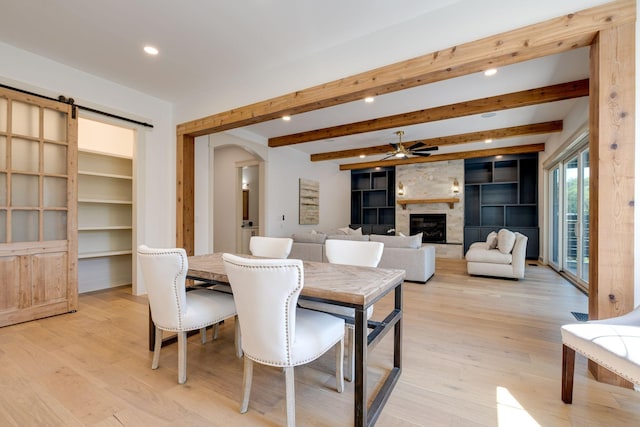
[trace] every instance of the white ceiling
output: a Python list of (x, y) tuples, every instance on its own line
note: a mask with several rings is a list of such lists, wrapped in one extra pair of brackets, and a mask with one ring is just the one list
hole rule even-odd
[[(280, 69), (290, 64), (314, 60), (314, 55), (356, 40), (362, 41), (371, 35), (385, 33), (413, 22), (420, 16), (435, 15), (471, 4), (469, 0), (326, 0), (320, 1), (288, 0), (245, 0), (225, 1), (203, 0), (174, 1), (164, 0), (112, 0), (105, 2), (78, 0), (0, 0), (0, 41), (179, 105), (199, 90), (239, 81), (238, 76), (260, 75), (260, 71)], [(295, 116), (290, 122), (276, 120), (251, 126), (243, 129), (265, 138), (305, 131), (485, 97), (588, 78), (588, 50), (583, 49), (505, 67), (492, 77), (476, 74), (381, 96), (373, 103), (355, 102)], [(572, 100), (499, 112), (492, 118), (473, 116), (405, 127), (404, 141), (563, 119), (576, 101)], [(328, 141), (299, 144), (293, 147), (308, 153), (315, 153), (379, 145), (397, 141), (394, 128), (381, 131), (338, 138)], [(491, 147), (496, 147), (545, 142), (546, 136), (539, 135), (495, 141)], [(485, 143), (477, 143), (442, 147), (439, 153), (489, 148)], [(151, 58), (141, 53), (145, 43), (160, 48), (160, 55)], [(252, 78), (247, 87), (270, 84)], [(362, 161), (356, 158), (336, 161), (342, 163)]]

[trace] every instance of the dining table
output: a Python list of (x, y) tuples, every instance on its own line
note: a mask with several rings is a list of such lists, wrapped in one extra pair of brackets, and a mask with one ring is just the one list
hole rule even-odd
[[(375, 424), (394, 388), (400, 376), (402, 367), (402, 287), (405, 275), (405, 270), (365, 267), (307, 261), (303, 261), (304, 283), (300, 296), (302, 298), (353, 308), (355, 312), (354, 318), (346, 320), (353, 322), (355, 342), (354, 401), (354, 426), (371, 426)], [(369, 354), (385, 335), (393, 330), (393, 359), (392, 366), (380, 386), (372, 388), (373, 395), (368, 400), (367, 391), (367, 369)], [(222, 252), (188, 257), (188, 267), (187, 278), (205, 284), (229, 284), (222, 258)], [(375, 316), (384, 320), (378, 321), (367, 319), (367, 309), (393, 291), (394, 302), (390, 312)], [(251, 258), (257, 258), (249, 255), (239, 255)]]

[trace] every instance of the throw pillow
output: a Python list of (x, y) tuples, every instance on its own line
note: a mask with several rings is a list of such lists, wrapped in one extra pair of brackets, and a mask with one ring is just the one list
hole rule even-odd
[(354, 230), (354, 229), (349, 228), (349, 230), (348, 234), (351, 235), (363, 235), (362, 230), (362, 228), (361, 227)]
[(504, 254), (510, 254), (514, 246), (516, 238), (515, 234), (511, 231), (506, 229), (501, 229), (498, 233), (498, 243), (497, 247), (500, 252)]
[(498, 233), (494, 231), (493, 231), (488, 234), (486, 241), (486, 248), (490, 250), (491, 249), (496, 249), (498, 245)]
[(348, 227), (342, 227), (344, 228), (339, 228), (338, 231), (342, 234), (346, 235), (350, 234), (349, 231), (352, 228)]

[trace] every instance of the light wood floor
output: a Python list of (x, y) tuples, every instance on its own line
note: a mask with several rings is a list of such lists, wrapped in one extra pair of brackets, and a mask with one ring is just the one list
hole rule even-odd
[[(587, 372), (585, 359), (577, 355), (573, 406), (560, 401), (561, 346), (559, 325), (575, 321), (570, 311), (587, 312), (587, 298), (550, 269), (540, 266), (527, 266), (526, 279), (520, 282), (466, 276), (463, 262), (438, 259), (436, 275), (426, 285), (407, 283), (404, 288), (404, 336), (403, 373), (379, 420), (377, 426), (640, 426), (640, 395), (631, 390), (598, 383)], [(131, 296), (129, 287), (81, 295), (79, 312), (0, 329), (0, 426), (283, 426), (285, 419), (283, 372), (256, 365), (249, 413), (239, 414), (243, 363), (233, 355), (233, 321), (223, 324), (220, 339), (201, 345), (197, 335), (190, 338), (188, 353), (188, 379), (186, 385), (177, 385), (177, 346), (164, 347), (159, 370), (150, 370), (152, 355), (147, 349), (147, 298)], [(296, 368), (297, 423), (301, 426), (351, 426), (353, 386), (347, 382), (344, 394), (336, 394), (332, 374), (332, 353), (306, 367)], [(389, 335), (375, 350), (370, 360), (369, 383), (375, 383), (390, 365), (391, 339)], [(386, 300), (376, 304), (376, 315), (392, 304)]]

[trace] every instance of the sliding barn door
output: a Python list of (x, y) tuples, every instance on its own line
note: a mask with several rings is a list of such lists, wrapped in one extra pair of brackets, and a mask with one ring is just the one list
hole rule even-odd
[(77, 120), (72, 118), (70, 105), (0, 88), (0, 327), (35, 319), (77, 310), (77, 183)]

